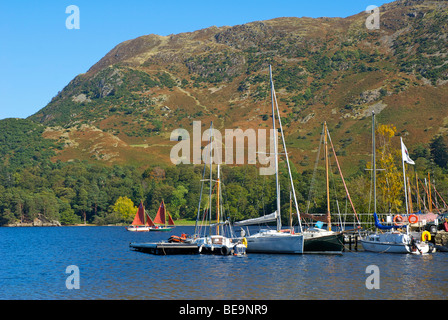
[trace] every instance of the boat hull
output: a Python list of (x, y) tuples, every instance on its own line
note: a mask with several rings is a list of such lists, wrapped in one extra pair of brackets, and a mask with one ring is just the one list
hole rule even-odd
[(362, 240), (360, 241), (365, 251), (381, 253), (409, 253), (408, 245), (404, 244), (386, 243), (376, 243), (372, 241)]
[(232, 239), (219, 235), (213, 235), (211, 236), (203, 237), (199, 238), (194, 241), (199, 247), (199, 253), (203, 254), (226, 255), (246, 255), (246, 246), (241, 243), (243, 242), (239, 239)]
[(148, 232), (150, 231), (150, 227), (148, 226), (128, 226), (130, 227), (126, 227), (127, 232), (128, 231), (135, 232)]
[(198, 245), (191, 243), (175, 243), (159, 242), (157, 243), (130, 243), (129, 247), (130, 246), (133, 250), (158, 255), (163, 255), (184, 254), (199, 254)]
[(419, 254), (425, 254), (430, 252), (430, 247), (428, 243), (424, 242), (419, 242), (414, 240), (406, 234), (394, 233), (385, 233), (383, 234), (376, 234), (370, 235), (365, 238), (360, 240), (362, 246), (365, 251), (381, 253), (400, 253), (404, 254), (408, 253)]
[(174, 228), (172, 227), (150, 227), (149, 231), (156, 231), (161, 232), (170, 231)]
[(328, 253), (341, 254), (344, 248), (343, 239), (343, 234), (341, 233), (322, 234), (316, 233), (318, 234), (312, 234), (308, 236), (304, 234), (304, 253)]
[(293, 234), (278, 232), (261, 232), (252, 236), (246, 237), (247, 241), (247, 253), (261, 253), (284, 254), (303, 254), (303, 236), (300, 234)]
[(199, 247), (199, 253), (204, 254), (225, 255), (232, 255), (236, 253), (240, 255), (246, 254), (245, 253), (245, 249), (239, 248), (239, 251), (235, 251), (233, 247), (228, 247), (224, 245), (216, 245), (204, 244)]

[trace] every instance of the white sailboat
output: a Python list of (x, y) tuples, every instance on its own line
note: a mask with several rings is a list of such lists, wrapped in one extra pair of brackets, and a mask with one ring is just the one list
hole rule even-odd
[(273, 83), (271, 66), (269, 66), (270, 81), (271, 87), (272, 112), (274, 139), (274, 158), (276, 182), (276, 205), (277, 209), (274, 213), (258, 218), (235, 222), (234, 226), (243, 226), (251, 224), (258, 224), (261, 222), (276, 221), (276, 229), (263, 229), (252, 235), (246, 236), (248, 253), (278, 253), (303, 254), (303, 240), (302, 229), (295, 190), (294, 188), (285, 141), (282, 128), (280, 114), (277, 105), (277, 115), (284, 148), (291, 186), (294, 198), (295, 206), (299, 224), (299, 233), (295, 233), (293, 229), (282, 229), (280, 209), (280, 189), (278, 173), (278, 157), (277, 134), (275, 116), (276, 112), (274, 107), (276, 100), (275, 92)]
[[(407, 253), (422, 254), (427, 253), (430, 251), (428, 243), (423, 241), (419, 241), (413, 238), (409, 233), (409, 226), (399, 226), (395, 225), (389, 226), (382, 225), (379, 221), (376, 211), (376, 170), (375, 147), (375, 125), (374, 112), (372, 112), (372, 124), (373, 158), (373, 174), (374, 206), (374, 215), (375, 227), (380, 230), (384, 230), (386, 232), (376, 232), (361, 238), (360, 240), (365, 251), (384, 253)], [(403, 149), (404, 145), (402, 141), (402, 157), (404, 180), (405, 182), (405, 170), (404, 163), (414, 163), (407, 154), (407, 150)], [(408, 214), (406, 184), (406, 182), (405, 184), (406, 209)], [(407, 228), (405, 233), (400, 231), (403, 227)]]
[[(198, 212), (195, 230), (195, 235), (191, 241), (198, 246), (199, 253), (206, 254), (231, 255), (246, 255), (246, 239), (244, 238), (238, 239), (234, 237), (232, 227), (228, 221), (221, 221), (223, 215), (221, 210), (220, 195), (220, 166), (217, 164), (217, 180), (213, 180), (212, 175), (212, 165), (213, 161), (212, 156), (212, 134), (213, 122), (210, 128), (210, 142), (209, 146), (210, 168), (210, 175), (209, 180), (210, 184), (209, 205), (206, 212), (207, 214), (208, 225), (203, 225), (198, 236), (197, 232), (199, 220), (199, 216), (202, 197), (202, 187), (198, 208)], [(212, 224), (210, 222), (212, 218), (211, 216), (212, 202), (212, 185), (214, 181), (216, 184), (216, 223)], [(225, 236), (225, 227), (227, 229), (229, 237)], [(204, 167), (204, 176), (205, 174), (205, 165)]]
[(146, 232), (150, 231), (151, 226), (155, 226), (153, 222), (149, 216), (145, 211), (144, 205), (142, 200), (138, 208), (137, 212), (131, 225), (127, 226), (126, 229), (127, 231), (138, 232)]

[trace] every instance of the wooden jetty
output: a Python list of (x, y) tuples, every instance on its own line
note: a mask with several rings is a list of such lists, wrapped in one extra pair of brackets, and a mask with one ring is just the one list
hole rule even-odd
[(359, 251), (363, 249), (358, 247), (359, 241), (359, 234), (354, 232), (347, 232), (345, 233), (344, 234), (343, 240), (344, 246), (344, 251)]
[(133, 249), (137, 251), (159, 255), (185, 254), (199, 254), (199, 248), (197, 244), (183, 243), (157, 242), (159, 243), (130, 243), (129, 246)]

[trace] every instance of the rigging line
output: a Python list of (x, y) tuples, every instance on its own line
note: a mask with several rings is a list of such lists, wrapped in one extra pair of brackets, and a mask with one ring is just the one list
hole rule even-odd
[(322, 131), (320, 141), (318, 146), (318, 150), (315, 161), (313, 173), (310, 185), (310, 189), (308, 197), (307, 208), (306, 213), (309, 213), (309, 208), (311, 200), (311, 197), (314, 196), (314, 189), (315, 185), (317, 168), (320, 157), (321, 147), (323, 143), (323, 136), (324, 128), (322, 128)]
[[(222, 204), (223, 211), (222, 209), (223, 217), (226, 217), (227, 220), (231, 221), (231, 214), (227, 191), (226, 186), (223, 182), (221, 177), (220, 181), (221, 187), (220, 189), (223, 201), (224, 202), (225, 200), (225, 204), (223, 206)], [(233, 227), (231, 226), (228, 227), (229, 231), (232, 238), (235, 237)], [(227, 207), (227, 211), (224, 210), (225, 207)]]
[[(265, 183), (264, 183), (263, 187), (261, 191), (261, 197), (262, 200), (260, 201), (260, 197), (258, 196), (256, 199), (257, 206), (256, 207), (258, 213), (260, 213), (260, 203), (261, 201), (262, 202), (261, 211), (262, 209), (263, 213), (265, 212), (264, 207), (264, 203), (263, 199), (264, 195), (264, 191)], [(259, 180), (259, 174), (256, 174), (255, 187), (256, 185), (257, 189), (258, 192)], [(258, 193), (259, 196), (260, 194), (260, 193), (256, 192)], [(253, 190), (252, 190), (253, 192), (255, 191)], [(266, 177), (265, 175), (264, 177)], [(265, 182), (265, 180), (263, 181)]]
[(337, 165), (343, 182), (346, 192), (347, 195), (351, 204), (354, 214), (356, 217), (359, 224), (359, 219), (358, 217), (352, 201), (343, 176), (342, 171), (340, 167), (339, 162), (337, 158), (335, 150), (330, 136), (328, 131), (328, 135), (331, 147), (332, 147), (333, 152), (336, 162)]
[(262, 205), (261, 209), (262, 208), (263, 215), (266, 215), (266, 213), (264, 199), (266, 188), (266, 175), (264, 175), (263, 182), (262, 195), (261, 199)]
[[(311, 199), (313, 198), (313, 202), (317, 207), (317, 204), (314, 197), (315, 197), (315, 189), (317, 169), (320, 157), (321, 148), (323, 144), (323, 136), (324, 128), (322, 128), (322, 131), (320, 139), (318, 146), (318, 151), (316, 155), (313, 172), (309, 189), (308, 199), (307, 201), (306, 214), (309, 214), (310, 210)], [(312, 219), (307, 219), (305, 220), (308, 226), (312, 225)]]
[[(337, 209), (339, 218), (339, 221), (342, 227), (342, 219), (340, 210), (339, 206), (338, 197), (338, 193), (336, 187), (336, 179), (334, 174), (333, 173), (331, 161), (328, 161), (329, 165), (329, 172), (331, 177), (331, 181), (333, 186), (334, 194), (334, 200), (336, 204)], [(328, 134), (329, 139), (330, 141), (329, 131)], [(330, 153), (328, 156), (329, 160), (330, 158)]]
[(286, 156), (286, 161), (289, 174), (291, 187), (293, 191), (294, 201), (297, 216), (299, 225), (299, 231), (302, 232), (302, 227), (300, 213), (297, 200), (295, 187), (294, 186), (288, 155), (287, 154), (286, 142), (285, 141), (283, 130), (280, 114), (278, 105), (275, 92), (274, 86), (272, 81), (271, 80), (272, 85), (272, 89), (278, 117), (282, 138), (283, 146)]
[[(213, 132), (212, 130), (213, 126), (213, 122), (211, 122), (210, 129), (210, 140), (209, 147), (210, 165), (210, 172), (209, 177), (210, 181), (209, 196), (209, 220), (211, 225), (211, 218), (212, 198), (212, 184), (213, 186), (212, 177), (212, 166), (213, 162), (212, 151), (215, 153), (216, 153), (213, 149), (212, 147), (214, 139), (213, 138)], [(210, 225), (209, 234), (211, 234), (211, 227)]]
[(445, 209), (447, 206), (447, 205), (442, 197), (436, 189), (435, 185), (433, 183), (433, 188), (436, 193), (440, 198), (444, 204)]
[(429, 200), (430, 202), (431, 200), (431, 202), (440, 214), (440, 210), (435, 206), (434, 200), (433, 202), (432, 197), (430, 197), (428, 192), (429, 188), (428, 186), (428, 189), (427, 189), (420, 180), (419, 178), (419, 180), (422, 186), (426, 193), (428, 201), (428, 204), (430, 204)]
[(205, 174), (206, 168), (206, 161), (204, 161), (204, 165), (202, 177), (201, 182), (201, 186), (200, 197), (198, 207), (197, 216), (195, 224), (195, 235), (197, 232), (197, 226), (200, 215), (200, 210), (202, 198), (203, 189), (204, 185)]

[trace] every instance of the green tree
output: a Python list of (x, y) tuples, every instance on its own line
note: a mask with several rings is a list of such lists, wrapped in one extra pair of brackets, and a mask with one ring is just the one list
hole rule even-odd
[(444, 140), (442, 135), (437, 135), (439, 136), (434, 137), (431, 142), (430, 145), (430, 150), (431, 158), (434, 162), (436, 164), (440, 167), (443, 168), (447, 168), (448, 162), (448, 148), (444, 141)]
[(67, 202), (62, 200), (59, 200), (59, 205), (60, 209), (59, 220), (62, 225), (72, 225), (81, 223), (80, 217), (74, 213), (76, 212), (71, 208), (70, 203)]
[(173, 190), (171, 200), (169, 204), (167, 204), (168, 208), (173, 219), (179, 219), (180, 215), (181, 215), (181, 211), (188, 201), (185, 199), (185, 195), (188, 193), (188, 189), (181, 185), (178, 185), (174, 191)]

